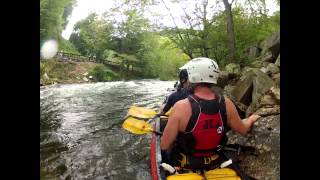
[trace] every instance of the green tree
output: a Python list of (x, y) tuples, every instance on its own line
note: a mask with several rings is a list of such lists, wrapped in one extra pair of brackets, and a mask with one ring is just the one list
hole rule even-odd
[(154, 33), (145, 33), (144, 38), (142, 42), (142, 47), (139, 51), (138, 55), (139, 59), (143, 62), (144, 75), (147, 77), (159, 77), (164, 80), (175, 78), (177, 74), (178, 68), (182, 66), (190, 58), (185, 54), (184, 54), (182, 50), (176, 47), (176, 46), (169, 38), (158, 35)]
[(100, 60), (103, 58), (103, 54), (104, 50), (108, 48), (108, 46), (110, 43), (111, 39), (111, 35), (113, 31), (113, 27), (111, 23), (104, 20), (98, 17), (98, 15), (94, 13), (91, 13), (87, 18), (83, 20), (78, 22), (75, 26), (74, 31), (71, 35), (70, 38), (70, 42), (72, 42), (81, 54), (87, 56), (96, 56), (97, 59)]
[(233, 0), (232, 1), (230, 4), (228, 1), (229, 0), (223, 0), (224, 6), (225, 6), (225, 10), (227, 26), (228, 41), (229, 55), (230, 62), (234, 62), (236, 58), (236, 44), (234, 28), (233, 18), (232, 11), (232, 6)]
[(61, 33), (65, 26), (67, 22), (67, 20), (72, 11), (73, 6), (75, 2), (75, 0), (40, 0), (40, 42), (53, 38), (59, 41), (61, 40)]

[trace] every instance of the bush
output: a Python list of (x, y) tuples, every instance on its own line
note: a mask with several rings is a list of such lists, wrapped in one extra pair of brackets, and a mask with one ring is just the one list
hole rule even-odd
[(47, 71), (47, 65), (45, 61), (40, 61), (40, 77), (42, 77)]
[(62, 39), (59, 45), (59, 49), (65, 52), (76, 54), (80, 55), (80, 54), (77, 49), (74, 45), (74, 44), (67, 40), (63, 39)]
[(102, 59), (108, 60), (112, 60), (115, 56), (115, 55), (118, 53), (112, 50), (106, 49), (103, 53), (102, 57), (104, 58)]
[(93, 80), (99, 82), (103, 82), (107, 81), (118, 80), (120, 79), (118, 74), (117, 74), (107, 67), (103, 65), (98, 65), (100, 66), (97, 66), (89, 72), (89, 75), (93, 76)]

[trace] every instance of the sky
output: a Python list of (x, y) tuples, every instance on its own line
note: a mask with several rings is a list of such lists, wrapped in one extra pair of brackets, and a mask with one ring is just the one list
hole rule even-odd
[[(115, 5), (113, 0), (77, 0), (76, 4), (69, 19), (68, 25), (67, 25), (65, 30), (62, 33), (62, 37), (68, 40), (73, 30), (74, 25), (79, 21), (86, 18), (91, 12), (96, 12), (97, 14), (101, 14), (107, 11)], [(151, 21), (163, 24), (173, 27), (174, 26), (173, 22), (171, 18), (168, 14), (168, 12), (164, 5), (161, 3), (157, 5), (150, 8), (149, 12), (146, 12), (146, 17), (148, 17)], [(183, 27), (184, 23), (178, 17), (184, 13), (180, 6), (172, 3), (168, 0), (164, 0), (172, 15), (176, 18), (176, 22), (179, 27)], [(266, 0), (267, 7), (269, 15), (278, 10), (280, 8), (275, 4), (274, 0)], [(216, 10), (223, 10), (224, 8), (222, 3), (218, 4), (209, 4), (209, 6), (214, 5)], [(151, 14), (154, 13), (165, 15), (160, 20)], [(190, 2), (186, 8), (190, 7), (194, 7), (195, 3), (200, 1), (195, 0)], [(243, 3), (244, 0), (238, 0), (237, 3)], [(212, 0), (208, 2), (213, 2)]]

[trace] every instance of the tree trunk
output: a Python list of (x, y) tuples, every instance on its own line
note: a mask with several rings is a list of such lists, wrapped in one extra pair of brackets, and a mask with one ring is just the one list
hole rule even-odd
[(223, 2), (225, 6), (225, 10), (227, 21), (227, 32), (228, 38), (229, 56), (229, 60), (230, 62), (234, 62), (235, 60), (235, 53), (236, 47), (235, 40), (234, 27), (232, 13), (231, 8), (231, 4), (229, 4), (228, 0), (223, 0)]

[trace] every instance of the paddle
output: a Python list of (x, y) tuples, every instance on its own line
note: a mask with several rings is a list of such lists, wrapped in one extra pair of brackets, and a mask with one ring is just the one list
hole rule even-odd
[[(162, 135), (162, 133), (154, 130), (153, 129), (149, 123), (145, 121), (136, 119), (137, 118), (131, 117), (129, 116), (124, 122), (122, 125), (122, 127), (132, 133), (137, 134), (145, 134), (151, 132), (153, 132), (159, 135)], [(150, 121), (157, 118), (158, 116), (159, 115), (155, 115), (154, 117), (149, 120)]]
[[(129, 109), (128, 114), (124, 119), (124, 122), (122, 126), (125, 129), (132, 133), (137, 134), (145, 134), (151, 132), (153, 132), (160, 135), (163, 133), (155, 131), (154, 131), (150, 124), (149, 123), (159, 117), (159, 113), (158, 115), (154, 110), (146, 108), (134, 106), (133, 106)], [(142, 120), (146, 120), (149, 119), (147, 122)]]
[(157, 112), (151, 109), (146, 108), (142, 107), (135, 106), (131, 106), (128, 112), (128, 115), (133, 117), (137, 117), (141, 119), (149, 119), (155, 116), (156, 114), (157, 116)]

